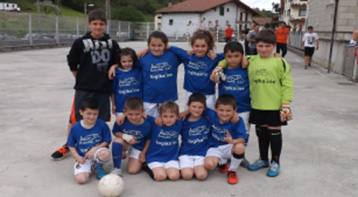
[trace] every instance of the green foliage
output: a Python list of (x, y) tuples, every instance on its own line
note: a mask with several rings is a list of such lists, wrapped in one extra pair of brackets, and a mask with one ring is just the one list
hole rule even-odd
[(61, 13), (61, 11), (59, 7), (55, 5), (50, 1), (49, 0), (45, 0), (45, 1), (39, 3), (40, 7), (45, 13), (46, 15), (52, 12), (56, 14), (56, 15), (60, 15)]
[(118, 10), (112, 10), (112, 18), (115, 19), (119, 19), (125, 21), (144, 21), (145, 17), (145, 15), (134, 7), (133, 5), (128, 5), (130, 6), (123, 7)]

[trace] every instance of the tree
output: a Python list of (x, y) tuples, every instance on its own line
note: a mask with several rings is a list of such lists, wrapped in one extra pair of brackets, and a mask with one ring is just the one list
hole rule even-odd
[(61, 11), (59, 7), (55, 5), (50, 1), (49, 0), (45, 0), (45, 1), (39, 3), (40, 7), (45, 13), (46, 15), (52, 12), (53, 12), (57, 15), (60, 15), (61, 13)]

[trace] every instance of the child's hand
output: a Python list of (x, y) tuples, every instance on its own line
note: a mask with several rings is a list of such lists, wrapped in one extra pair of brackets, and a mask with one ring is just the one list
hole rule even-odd
[(292, 112), (290, 108), (290, 105), (287, 103), (283, 104), (281, 104), (280, 114), (281, 122), (284, 122), (289, 121), (293, 119)]
[(211, 50), (209, 50), (207, 54), (207, 55), (211, 60), (215, 60), (215, 59), (217, 56), (217, 54)]
[(121, 115), (120, 116), (116, 118), (116, 122), (118, 125), (122, 125), (123, 124), (126, 117), (127, 116), (123, 114)]
[(194, 54), (194, 50), (189, 50), (188, 49), (187, 54), (191, 56), (192, 55)]
[(108, 78), (111, 80), (113, 80), (115, 76), (116, 72), (116, 70), (118, 67), (118, 65), (116, 64), (112, 66), (111, 66), (108, 72)]
[(144, 163), (146, 160), (146, 154), (142, 152), (139, 154), (138, 160), (139, 162)]
[(163, 125), (163, 122), (161, 118), (162, 117), (157, 117), (155, 120), (155, 124), (160, 127), (164, 126)]
[(225, 136), (224, 141), (230, 144), (231, 142), (232, 144), (232, 137), (228, 130), (226, 132), (226, 138)]
[(240, 117), (239, 116), (236, 112), (231, 119), (231, 123), (235, 123), (234, 124), (238, 122)]
[(132, 138), (128, 143), (131, 145), (133, 145), (137, 143), (136, 137), (134, 135)]
[(279, 53), (274, 53), (273, 57), (274, 55), (274, 57), (278, 57), (282, 58), (282, 55)]
[(220, 77), (221, 79), (221, 80), (225, 81), (226, 79), (226, 77), (224, 73), (223, 72), (223, 67), (219, 65), (213, 70), (213, 71), (210, 76), (210, 80), (211, 80), (216, 83), (220, 83)]
[(137, 55), (138, 59), (139, 59), (148, 53), (149, 49), (147, 48), (145, 49), (144, 49), (141, 51), (137, 53)]
[(85, 154), (85, 159), (93, 159), (94, 154), (97, 150), (97, 148), (93, 147)]
[(84, 164), (86, 159), (83, 157), (79, 157), (75, 159), (77, 160), (76, 161), (81, 164)]
[(246, 56), (243, 56), (242, 59), (242, 64), (241, 62), (242, 68), (247, 68), (249, 64), (248, 60), (247, 60)]
[(124, 133), (123, 135), (122, 133), (122, 139), (128, 143), (132, 145), (136, 143), (137, 142), (135, 136)]
[(116, 115), (116, 106), (114, 105), (112, 105), (112, 114)]

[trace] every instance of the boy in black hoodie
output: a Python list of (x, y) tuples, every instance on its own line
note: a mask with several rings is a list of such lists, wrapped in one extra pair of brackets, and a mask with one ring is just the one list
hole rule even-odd
[[(74, 85), (75, 93), (68, 127), (67, 136), (68, 136), (73, 124), (82, 119), (82, 117), (79, 113), (80, 103), (86, 98), (90, 97), (95, 99), (99, 105), (99, 113), (98, 118), (104, 121), (109, 121), (111, 116), (110, 111), (110, 97), (112, 90), (112, 81), (109, 80), (108, 73), (109, 68), (117, 62), (117, 55), (120, 49), (118, 43), (112, 40), (108, 34), (104, 33), (107, 25), (106, 16), (102, 10), (96, 9), (90, 12), (88, 18), (88, 24), (90, 31), (82, 37), (75, 40), (67, 56), (67, 62), (72, 73), (76, 80), (75, 87)], [(64, 158), (69, 151), (66, 141), (65, 145), (58, 149), (51, 155), (54, 160), (59, 160)]]

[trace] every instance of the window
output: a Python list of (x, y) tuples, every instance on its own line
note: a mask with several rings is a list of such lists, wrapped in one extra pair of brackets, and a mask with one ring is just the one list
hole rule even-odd
[(299, 12), (299, 16), (306, 16), (306, 9), (300, 9)]
[(156, 17), (159, 19), (160, 19), (163, 17), (161, 16)]
[(173, 24), (173, 19), (170, 19), (169, 21), (169, 25), (172, 26)]
[(214, 12), (216, 12), (216, 8), (214, 8)]
[(229, 8), (227, 8), (227, 12), (229, 12)]
[(222, 16), (224, 16), (224, 7), (220, 7), (220, 11), (219, 15)]
[(290, 15), (290, 9), (288, 9), (287, 12), (287, 17), (291, 16)]

